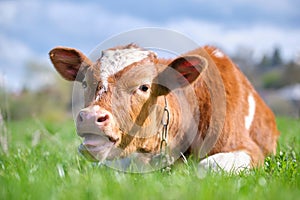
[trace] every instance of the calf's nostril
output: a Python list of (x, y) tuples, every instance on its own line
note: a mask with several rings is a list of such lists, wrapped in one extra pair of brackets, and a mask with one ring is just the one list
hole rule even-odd
[(78, 116), (78, 120), (79, 122), (83, 122), (83, 113), (81, 111)]
[(109, 118), (109, 116), (108, 115), (104, 115), (99, 117), (98, 116), (97, 122), (99, 122), (99, 123), (107, 121)]

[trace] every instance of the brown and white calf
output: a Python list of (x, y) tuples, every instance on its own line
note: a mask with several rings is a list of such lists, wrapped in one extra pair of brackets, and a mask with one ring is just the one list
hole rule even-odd
[[(274, 115), (247, 79), (233, 62), (222, 52), (216, 48), (207, 46), (193, 50), (173, 60), (161, 59), (153, 52), (131, 44), (130, 45), (117, 47), (103, 51), (98, 60), (94, 63), (78, 50), (72, 48), (62, 47), (53, 48), (49, 54), (52, 62), (57, 71), (67, 80), (81, 82), (84, 89), (85, 103), (85, 108), (79, 112), (76, 123), (78, 135), (84, 139), (83, 143), (79, 149), (86, 157), (96, 161), (111, 160), (128, 156), (135, 152), (158, 154), (160, 150), (163, 126), (161, 122), (166, 104), (170, 113), (167, 138), (172, 150), (179, 146), (182, 154), (201, 157), (200, 166), (216, 169), (220, 168), (227, 171), (253, 167), (262, 164), (266, 155), (276, 152), (276, 145), (279, 133), (276, 127)], [(212, 145), (205, 154), (201, 153), (205, 139), (214, 133), (208, 130), (211, 125), (213, 112), (220, 110), (224, 113), (220, 134), (216, 135)], [(217, 70), (223, 85), (223, 90), (218, 91), (214, 94), (223, 93), (223, 99), (219, 99), (220, 105), (224, 106), (223, 110), (210, 101), (218, 86), (211, 77), (208, 84), (206, 80), (214, 66)], [(182, 104), (175, 94), (176, 91), (182, 92), (186, 98), (189, 105), (189, 114), (181, 109)], [(192, 121), (188, 115), (195, 115), (199, 114), (198, 122)], [(196, 127), (196, 135), (189, 136), (194, 129), (190, 127)], [(182, 145), (186, 140), (190, 140), (187, 146)], [(185, 126), (184, 130), (178, 128)]]

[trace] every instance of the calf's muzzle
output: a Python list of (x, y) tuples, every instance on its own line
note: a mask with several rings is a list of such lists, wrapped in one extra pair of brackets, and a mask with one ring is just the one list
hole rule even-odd
[(82, 137), (86, 134), (93, 134), (107, 136), (109, 137), (109, 135), (106, 135), (106, 130), (107, 130), (110, 125), (111, 127), (112, 116), (110, 112), (109, 112), (97, 105), (93, 105), (95, 106), (90, 106), (81, 110), (78, 114), (76, 121), (77, 134)]

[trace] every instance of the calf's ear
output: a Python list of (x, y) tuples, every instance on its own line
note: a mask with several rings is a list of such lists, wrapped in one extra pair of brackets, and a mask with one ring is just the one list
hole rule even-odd
[(197, 80), (201, 73), (206, 69), (208, 65), (208, 61), (203, 57), (198, 55), (187, 55), (177, 58), (170, 63), (167, 68), (158, 75), (158, 80), (157, 78), (159, 85), (163, 87), (161, 88), (160, 89), (160, 94), (163, 95), (167, 94), (169, 92), (174, 89), (179, 88), (185, 87), (190, 84)]
[(185, 84), (188, 83), (190, 84), (194, 82), (199, 76), (202, 72), (203, 70), (207, 68), (208, 63), (206, 59), (200, 56), (196, 55), (190, 55), (186, 56), (180, 57), (171, 62), (172, 63), (168, 66), (170, 67), (178, 72), (178, 75), (174, 78), (178, 81), (180, 81), (183, 77), (186, 79)]
[(81, 82), (84, 77), (84, 72), (88, 67), (92, 65), (92, 63), (83, 53), (78, 50), (73, 48), (63, 47), (57, 47), (53, 49), (49, 52), (49, 54), (50, 58), (55, 68), (60, 74), (61, 76), (67, 80), (72, 81), (76, 80)]

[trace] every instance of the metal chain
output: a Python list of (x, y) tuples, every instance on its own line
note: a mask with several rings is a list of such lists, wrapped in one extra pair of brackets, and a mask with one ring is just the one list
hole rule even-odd
[(161, 135), (160, 152), (161, 155), (167, 155), (168, 153), (168, 148), (167, 150), (168, 142), (168, 128), (170, 117), (170, 115), (167, 102), (166, 97), (164, 97), (165, 103), (165, 105), (163, 113), (162, 121), (161, 121), (163, 126)]

